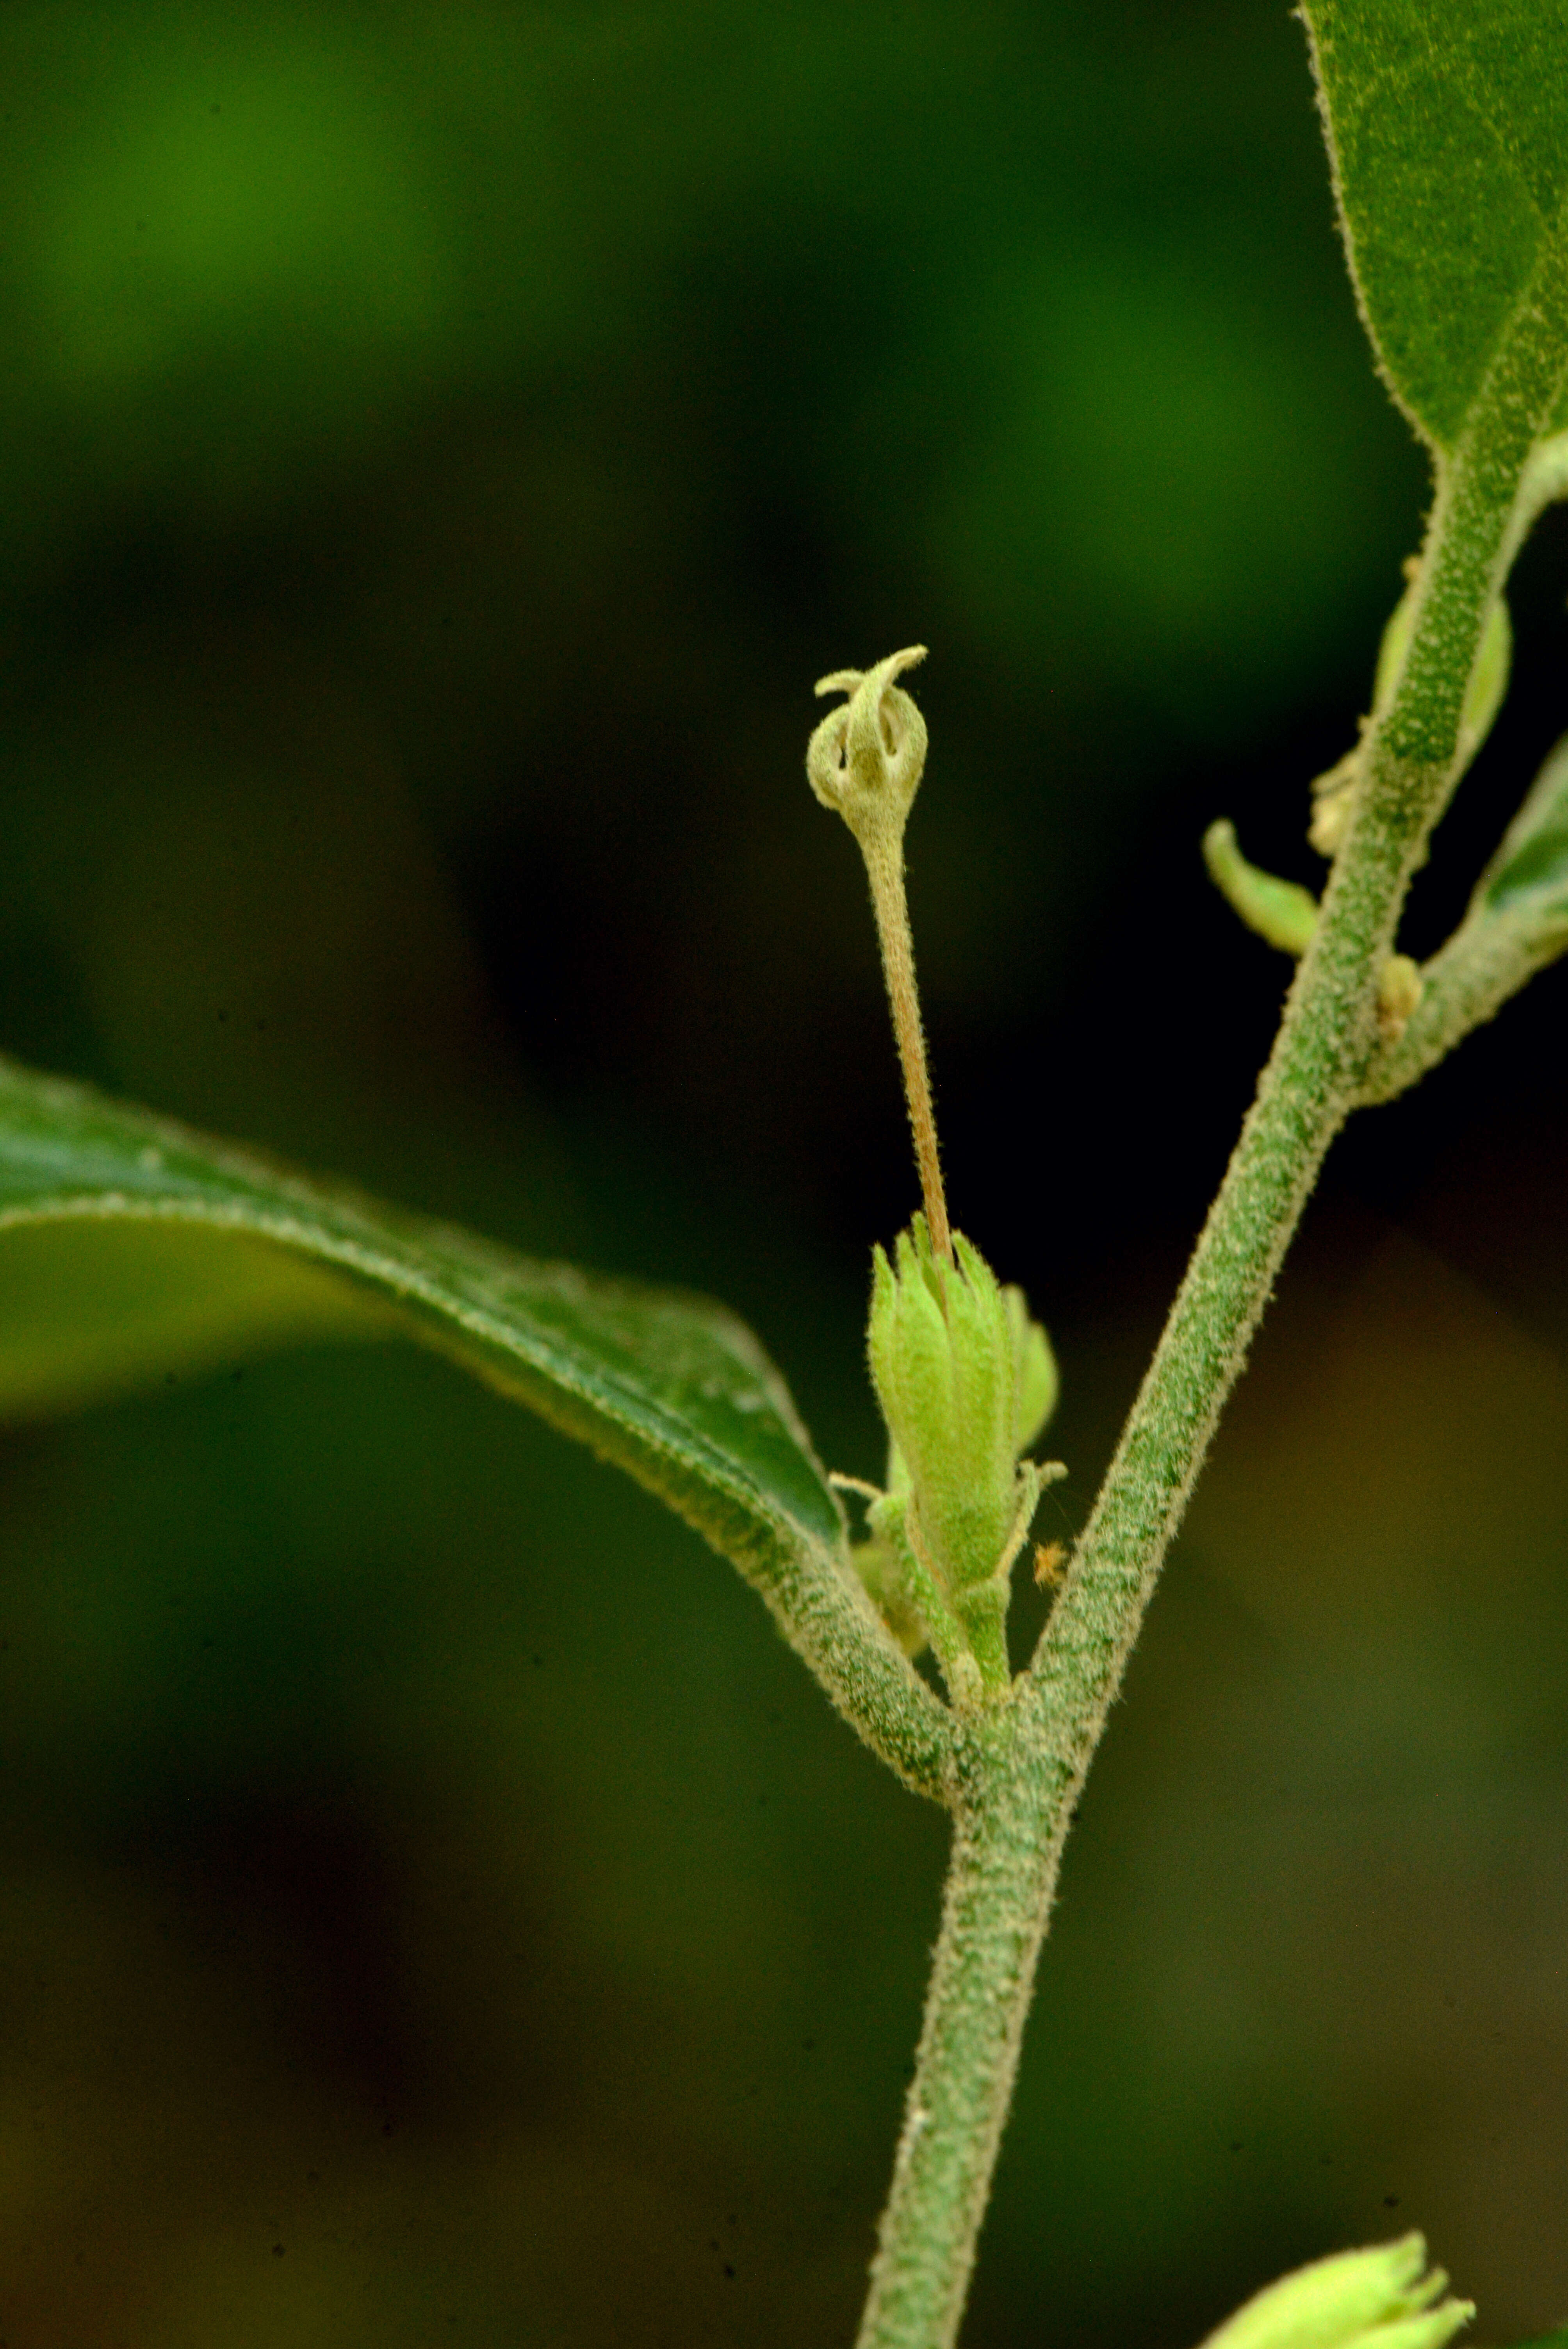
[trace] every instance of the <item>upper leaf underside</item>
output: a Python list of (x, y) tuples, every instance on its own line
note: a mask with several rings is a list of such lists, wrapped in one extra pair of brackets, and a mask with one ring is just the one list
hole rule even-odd
[(1440, 451), (1451, 448), (1563, 218), (1568, 181), (1568, 0), (1305, 0), (1347, 251), (1365, 320), (1390, 388), (1419, 431)]
[(841, 1550), (842, 1516), (779, 1375), (744, 1324), (711, 1301), (530, 1260), (457, 1229), (304, 1178), (89, 1092), (0, 1061), (0, 1413), (33, 1416), (281, 1340), (320, 1335), (407, 1333), (448, 1353), (636, 1475), (738, 1563), (810, 1547)]

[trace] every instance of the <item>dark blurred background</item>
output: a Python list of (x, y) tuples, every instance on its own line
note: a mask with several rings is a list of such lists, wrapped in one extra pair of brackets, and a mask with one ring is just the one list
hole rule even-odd
[[(1312, 882), (1305, 785), (1347, 745), (1427, 496), (1426, 467), (1373, 377), (1336, 243), (1301, 31), (1275, 0), (861, 6), (10, 5), (0, 29), (0, 1045), (519, 1244), (717, 1291), (756, 1323), (833, 1465), (874, 1475), (879, 1438), (860, 1362), (869, 1246), (907, 1218), (915, 1195), (858, 859), (802, 780), (815, 676), (922, 639), (933, 757), (910, 838), (913, 912), (955, 1216), (1051, 1324), (1064, 1371), (1054, 1530), (1080, 1524), (1266, 1050), (1288, 971), (1207, 893), (1196, 842), (1225, 812), (1257, 858)], [(328, 2349), (848, 2342), (915, 2034), (944, 1837), (845, 1733), (732, 1573), (634, 1490), (436, 1361), (346, 1347), (243, 1363), (0, 1445), (0, 2340), (6, 2349)], [(1422, 2225), (1498, 2341), (1568, 2316), (1568, 1304), (1563, 978), (1550, 975), (1409, 1101), (1359, 1122), (1340, 1144), (1158, 1599), (1071, 1845), (965, 2342), (1184, 2348), (1267, 2276), (1323, 2251)], [(1516, 688), (1418, 885), (1404, 943), (1431, 948), (1563, 722), (1564, 528), (1549, 519), (1516, 574)]]

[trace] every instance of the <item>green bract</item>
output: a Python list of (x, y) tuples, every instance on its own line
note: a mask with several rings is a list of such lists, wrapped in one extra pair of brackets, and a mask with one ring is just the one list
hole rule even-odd
[(1210, 825), (1202, 840), (1202, 854), (1212, 879), (1245, 924), (1269, 943), (1298, 958), (1306, 949), (1315, 928), (1319, 910), (1316, 899), (1300, 885), (1275, 876), (1250, 864), (1240, 852), (1233, 825), (1222, 818)]

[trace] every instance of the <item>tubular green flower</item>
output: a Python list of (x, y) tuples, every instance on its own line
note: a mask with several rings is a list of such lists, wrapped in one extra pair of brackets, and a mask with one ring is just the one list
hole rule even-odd
[(961, 1235), (954, 1235), (954, 1259), (950, 1265), (935, 1257), (923, 1216), (895, 1244), (896, 1270), (881, 1249), (876, 1251), (869, 1347), (872, 1373), (887, 1424), (905, 1464), (924, 1542), (938, 1578), (954, 1596), (993, 1575), (1016, 1514), (1016, 1436), (1025, 1408), (1019, 1392), (1020, 1347), (1007, 1303), (988, 1265)]
[(1393, 2242), (1329, 2256), (1295, 2271), (1263, 2290), (1209, 2337), (1202, 2349), (1441, 2349), (1473, 2315), (1473, 2304), (1444, 2297), (1449, 2279), (1440, 2269), (1426, 2272), (1427, 2253), (1423, 2236), (1413, 2233)]
[(937, 1255), (923, 1216), (896, 1242), (893, 1260), (876, 1249), (868, 1345), (872, 1375), (892, 1441), (888, 1495), (872, 1516), (904, 1558), (909, 1591), (948, 1671), (966, 1652), (994, 1692), (1008, 1684), (1005, 1625), (1009, 1568), (1027, 1531), (1043, 1472), (1019, 1463), (1020, 1453), (1040, 1431), (1057, 1397), (1057, 1371), (1044, 1330), (1031, 1319), (1021, 1290), (1002, 1287), (977, 1249), (955, 1233), (951, 1261)]

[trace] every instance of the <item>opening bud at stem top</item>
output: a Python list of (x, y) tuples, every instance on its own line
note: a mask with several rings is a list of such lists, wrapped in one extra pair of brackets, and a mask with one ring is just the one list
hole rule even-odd
[(923, 771), (928, 739), (925, 723), (913, 698), (893, 682), (898, 676), (925, 659), (926, 647), (902, 649), (864, 672), (847, 668), (819, 679), (814, 693), (844, 692), (851, 698), (823, 719), (811, 734), (807, 755), (808, 780), (820, 802), (841, 813), (867, 854), (885, 843), (896, 848)]
[(903, 879), (903, 829), (924, 768), (928, 731), (916, 704), (893, 680), (925, 657), (924, 647), (912, 647), (892, 655), (867, 671), (843, 669), (818, 680), (816, 693), (845, 692), (849, 701), (820, 722), (810, 736), (806, 761), (810, 784), (820, 802), (841, 813), (861, 846), (868, 874), (930, 1235), (937, 1256), (950, 1257), (951, 1244), (916, 985)]

